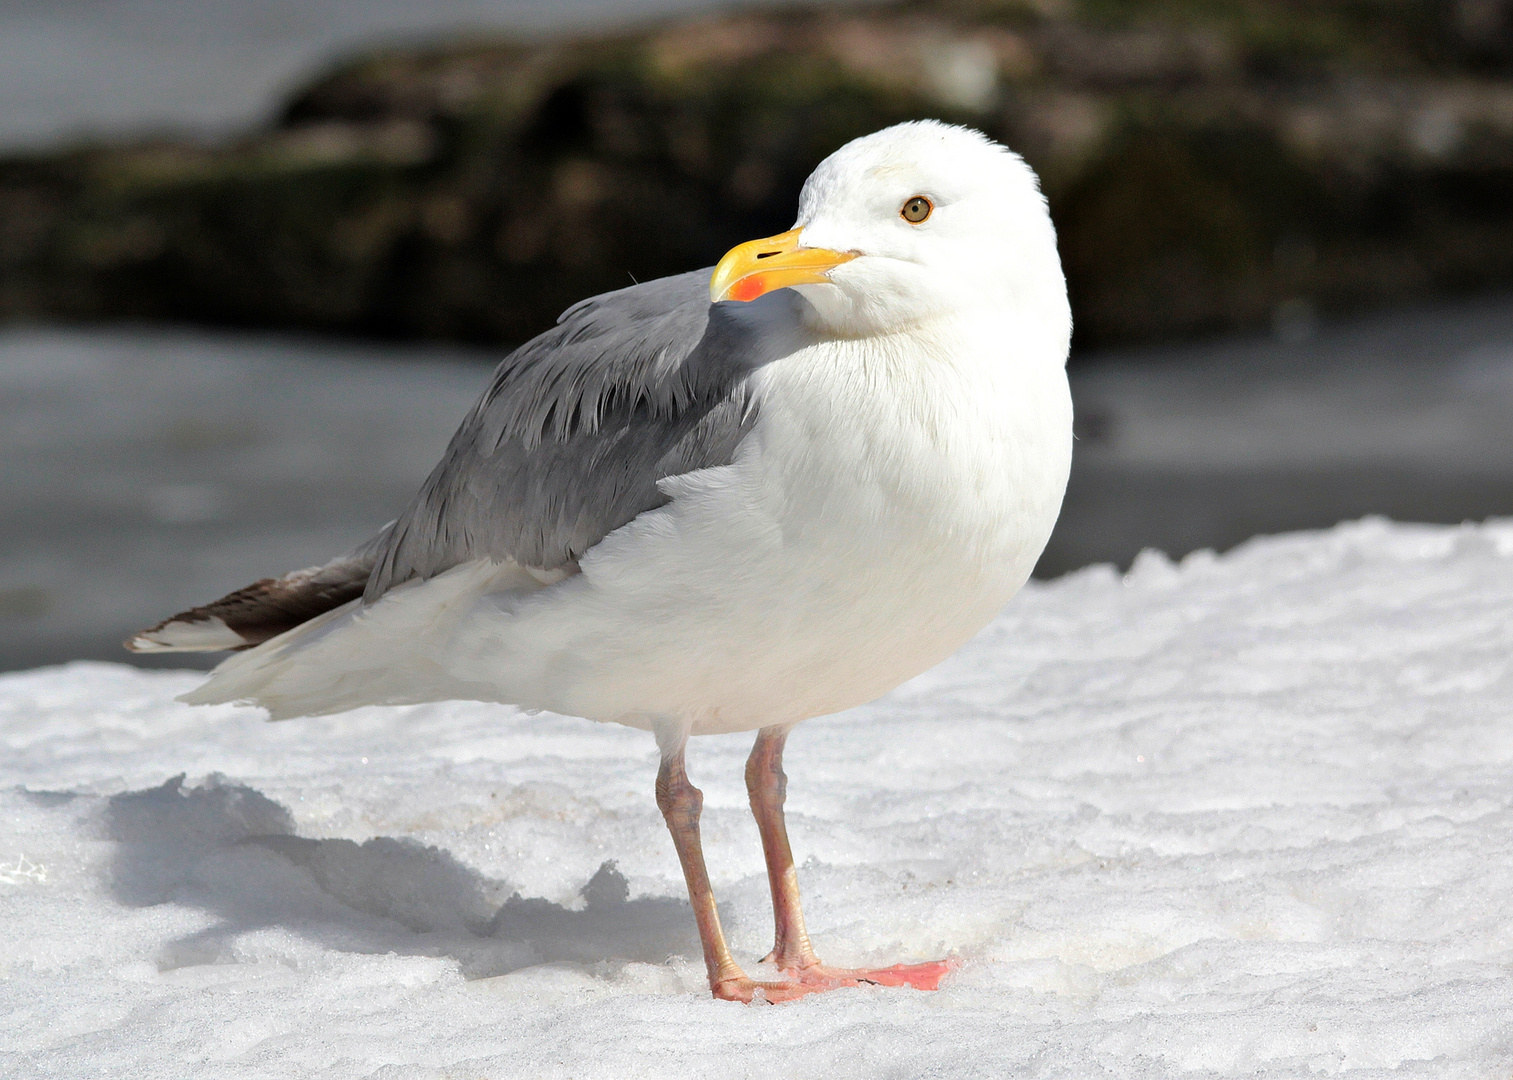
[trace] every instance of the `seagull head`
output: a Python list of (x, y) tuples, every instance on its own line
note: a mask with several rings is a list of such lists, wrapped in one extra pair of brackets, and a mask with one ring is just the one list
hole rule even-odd
[(711, 279), (711, 301), (750, 301), (777, 289), (792, 288), (808, 302), (807, 319), (818, 329), (834, 336), (861, 336), (905, 330), (931, 320), (981, 312), (1025, 316), (1069, 334), (1070, 316), (1053, 227), (1035, 175), (1021, 157), (976, 131), (930, 120), (896, 125), (848, 143), (823, 161), (804, 184), (796, 226), (788, 232), (739, 245), (724, 256)]

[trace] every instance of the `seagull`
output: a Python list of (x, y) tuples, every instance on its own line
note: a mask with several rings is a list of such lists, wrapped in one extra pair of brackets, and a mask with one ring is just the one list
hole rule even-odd
[[(843, 145), (806, 180), (793, 229), (732, 248), (716, 266), (585, 299), (504, 360), (407, 510), (370, 540), (327, 564), (260, 581), (132, 636), (126, 647), (136, 651), (235, 651), (183, 702), (259, 704), (274, 719), (451, 699), (494, 702), (634, 726), (652, 732), (662, 756), (654, 790), (685, 876), (712, 992), (717, 999), (782, 1001), (864, 983), (936, 989), (953, 961), (853, 970), (822, 964), (806, 932), (785, 818), (784, 741), (798, 722), (869, 702), (946, 658), (994, 617), (1027, 580), (1059, 514), (1071, 459), (1071, 403), (1065, 371), (1072, 320), (1052, 224), (1034, 172), (1019, 156), (974, 130), (922, 120), (890, 127)], [(703, 857), (699, 828), (702, 795), (686, 775), (684, 751), (690, 735), (757, 731), (744, 775), (770, 875), (778, 981), (751, 979), (728, 950)]]

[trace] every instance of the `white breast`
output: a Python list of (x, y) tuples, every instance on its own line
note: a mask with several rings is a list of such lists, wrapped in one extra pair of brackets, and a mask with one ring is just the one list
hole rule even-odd
[(1059, 355), (958, 325), (931, 338), (827, 342), (801, 351), (763, 370), (754, 380), (760, 419), (732, 464), (663, 482), (672, 501), (610, 535), (583, 559), (581, 575), (529, 597), (512, 594), (484, 604), (458, 633), (446, 665), (456, 680), (499, 685), (501, 700), (648, 727), (660, 716), (687, 716), (696, 732), (742, 730), (837, 711), (872, 699), (943, 659), (991, 619), (1027, 578), (1055, 523), (1070, 462), (1070, 401)]
[(475, 562), (396, 588), (369, 608), (354, 602), (227, 662), (192, 700), (256, 700), (277, 717), (329, 712), (361, 705), (461, 698), (502, 702), (650, 728), (668, 719), (703, 734), (788, 723), (864, 703), (940, 661), (989, 621), (1028, 577), (1057, 517), (1070, 460), (1070, 403), (1059, 343), (1003, 333), (1002, 323), (939, 334), (816, 344), (765, 368), (754, 378), (759, 420), (730, 465), (665, 480), (670, 502), (611, 533), (581, 559), (581, 573), (547, 584), (517, 566)]

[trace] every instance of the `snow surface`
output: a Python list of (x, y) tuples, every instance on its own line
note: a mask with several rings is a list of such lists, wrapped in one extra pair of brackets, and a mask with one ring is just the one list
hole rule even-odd
[[(8, 1077), (1077, 1077), (1508, 1076), (1513, 1069), (1513, 624), (1513, 520), (1456, 528), (1365, 522), (1250, 542), (1224, 556), (1142, 557), (1124, 578), (1103, 566), (1031, 587), (959, 656), (872, 706), (802, 725), (789, 745), (790, 819), (812, 933), (830, 962), (877, 964), (955, 954), (963, 964), (941, 991), (849, 989), (782, 1006), (745, 1006), (708, 999), (676, 860), (651, 797), (655, 752), (647, 735), (579, 720), (453, 703), (268, 725), (250, 708), (188, 709), (169, 700), (199, 676), (87, 662), (0, 677), (0, 1073)], [(706, 793), (706, 850), (735, 950), (751, 962), (770, 942), (767, 889), (740, 778), (749, 736), (695, 740), (689, 768)]]

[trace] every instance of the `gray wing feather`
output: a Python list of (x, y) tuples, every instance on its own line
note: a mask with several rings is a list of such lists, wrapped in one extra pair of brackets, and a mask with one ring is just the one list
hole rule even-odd
[(683, 472), (728, 463), (755, 418), (745, 381), (752, 371), (789, 351), (798, 340), (797, 296), (785, 289), (748, 304), (708, 303), (709, 269), (646, 283), (586, 300), (567, 310), (555, 327), (522, 346), (504, 360), (413, 502), (384, 537), (364, 595), (369, 602), (410, 577), (430, 577), (462, 562), (488, 557), (548, 570), (572, 563), (609, 532), (666, 501), (656, 481)]

